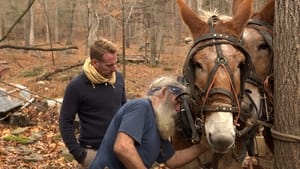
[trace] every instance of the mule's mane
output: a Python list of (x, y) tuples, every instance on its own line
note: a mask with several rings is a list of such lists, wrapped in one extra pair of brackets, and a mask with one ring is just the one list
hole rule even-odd
[(201, 15), (199, 17), (203, 20), (207, 21), (210, 17), (216, 15), (214, 16), (218, 16), (219, 19), (224, 21), (228, 21), (232, 19), (232, 17), (230, 16), (225, 15), (221, 15), (218, 10), (218, 9), (209, 10), (199, 9), (198, 13)]

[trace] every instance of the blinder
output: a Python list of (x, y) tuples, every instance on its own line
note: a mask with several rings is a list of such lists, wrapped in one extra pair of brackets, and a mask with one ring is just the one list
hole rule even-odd
[[(272, 43), (273, 38), (271, 33), (263, 29), (259, 29), (258, 27), (253, 26), (252, 28), (256, 29), (263, 37), (270, 49), (271, 55), (270, 62), (271, 64), (268, 71), (268, 75), (272, 74), (273, 72), (273, 54), (274, 56), (273, 49), (273, 41)], [(248, 23), (248, 25), (253, 25), (262, 26), (268, 28), (269, 30), (273, 30), (273, 25), (272, 25), (267, 22), (257, 19), (251, 19)]]

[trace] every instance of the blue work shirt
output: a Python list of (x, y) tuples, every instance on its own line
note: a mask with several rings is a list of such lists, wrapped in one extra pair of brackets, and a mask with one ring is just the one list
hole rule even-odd
[(133, 138), (135, 142), (135, 146), (144, 164), (147, 168), (151, 167), (155, 161), (162, 163), (170, 159), (174, 155), (175, 151), (172, 145), (169, 141), (165, 140), (161, 140), (158, 129), (156, 123), (154, 112), (151, 103), (149, 99), (136, 99), (128, 102), (120, 108), (120, 109), (116, 114), (110, 124), (105, 134), (104, 138), (95, 158), (93, 162), (90, 167), (90, 169), (102, 169), (106, 167), (110, 169), (124, 169), (126, 168), (121, 162), (113, 151), (113, 147), (115, 142), (116, 137), (119, 132), (123, 132)]

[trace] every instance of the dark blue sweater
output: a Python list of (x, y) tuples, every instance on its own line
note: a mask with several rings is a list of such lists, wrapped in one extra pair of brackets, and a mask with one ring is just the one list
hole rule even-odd
[[(59, 118), (59, 126), (62, 138), (71, 153), (77, 161), (81, 163), (85, 159), (86, 153), (83, 148), (91, 148), (97, 150), (101, 143), (106, 130), (112, 118), (119, 108), (126, 102), (126, 98), (124, 80), (120, 73), (116, 73), (116, 82), (114, 87), (106, 83), (100, 84), (93, 86), (84, 73), (82, 73), (72, 80), (66, 88)], [(80, 131), (79, 144), (76, 138), (73, 125), (76, 114), (78, 114), (80, 121)]]

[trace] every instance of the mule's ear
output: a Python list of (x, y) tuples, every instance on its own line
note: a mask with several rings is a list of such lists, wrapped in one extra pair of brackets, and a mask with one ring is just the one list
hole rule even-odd
[(202, 21), (198, 16), (184, 1), (185, 0), (177, 0), (177, 4), (181, 14), (181, 17), (184, 22), (188, 27), (194, 39), (203, 34), (207, 32), (208, 32), (208, 24), (207, 26), (206, 22)]
[(243, 0), (233, 0), (232, 5), (232, 15), (236, 15), (237, 13), (238, 7), (241, 3)]
[(253, 14), (252, 18), (254, 19), (258, 19), (269, 23), (269, 24), (273, 25), (274, 19), (275, 4), (275, 0), (270, 0), (263, 8), (263, 9), (258, 12)]
[(234, 13), (232, 20), (227, 22), (226, 24), (229, 24), (232, 28), (234, 30), (234, 34), (236, 34), (239, 38), (241, 35), (242, 31), (244, 27), (247, 23), (250, 18), (250, 16), (252, 12), (253, 4), (253, 0), (239, 0), (235, 2), (232, 4), (236, 6), (234, 7), (233, 11), (233, 15)]

